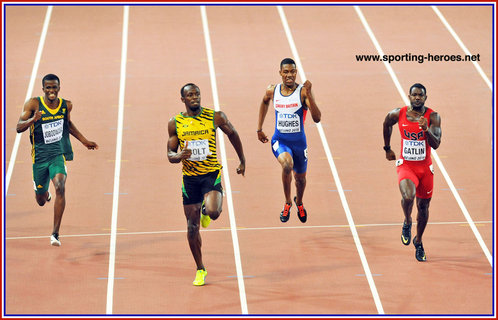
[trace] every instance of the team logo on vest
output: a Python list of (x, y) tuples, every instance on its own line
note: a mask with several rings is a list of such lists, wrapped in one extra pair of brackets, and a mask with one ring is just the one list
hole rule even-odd
[(405, 137), (411, 140), (419, 140), (423, 138), (424, 137), (424, 133), (423, 131), (417, 132), (409, 132), (405, 130), (403, 130), (404, 134)]
[(297, 103), (285, 104), (277, 104), (276, 102), (275, 107), (276, 108), (295, 108), (299, 106)]
[(183, 136), (200, 135), (205, 135), (209, 133), (209, 130), (205, 129), (204, 130), (200, 130), (188, 131), (183, 132)]

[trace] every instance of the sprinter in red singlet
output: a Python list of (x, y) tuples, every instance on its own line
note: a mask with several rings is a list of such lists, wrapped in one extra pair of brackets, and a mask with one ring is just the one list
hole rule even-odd
[[(417, 235), (413, 238), (413, 243), (416, 249), (415, 256), (418, 261), (426, 261), (426, 257), (422, 242), (422, 236), (428, 221), (429, 213), (429, 206), (433, 193), (433, 169), (431, 157), (431, 148), (435, 149), (439, 147), (441, 139), (440, 115), (424, 105), (427, 98), (426, 89), (422, 84), (418, 83), (411, 86), (409, 93), (410, 106), (395, 109), (388, 113), (383, 124), (384, 148), (387, 160), (395, 160), (398, 174), (399, 187), (402, 197), (401, 203), (405, 217), (402, 229), (401, 240), (404, 245), (409, 245), (411, 240), (411, 231), (412, 221), (411, 214), (415, 197), (417, 198)], [(396, 160), (396, 155), (391, 149), (390, 144), (392, 128), (398, 122), (401, 138), (401, 151), (400, 158)]]

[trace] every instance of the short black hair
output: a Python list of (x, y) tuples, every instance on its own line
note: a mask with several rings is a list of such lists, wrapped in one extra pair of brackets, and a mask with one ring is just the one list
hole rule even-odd
[(184, 94), (184, 89), (189, 86), (193, 86), (198, 89), (199, 89), (199, 87), (193, 83), (189, 83), (185, 84), (183, 87), (182, 85), (181, 92), (181, 96), (184, 97), (185, 97)]
[(296, 64), (294, 60), (290, 58), (286, 58), (282, 60), (280, 64), (280, 69), (282, 69), (283, 65), (288, 64), (294, 64), (292, 65), (296, 66)]
[(60, 86), (60, 80), (58, 76), (54, 74), (48, 74), (44, 76), (42, 80), (42, 86), (44, 86), (44, 82), (47, 81), (57, 80)]
[(412, 85), (409, 90), (409, 94), (411, 94), (413, 88), (418, 88), (422, 90), (423, 90), (425, 96), (426, 94), (427, 96), (427, 92), (425, 86), (419, 83), (416, 83)]

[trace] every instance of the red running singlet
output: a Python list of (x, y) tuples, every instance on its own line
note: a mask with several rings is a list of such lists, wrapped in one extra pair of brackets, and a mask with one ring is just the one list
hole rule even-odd
[[(428, 165), (432, 164), (431, 155), (431, 148), (428, 143), (425, 132), (420, 128), (418, 122), (412, 122), (407, 119), (407, 106), (400, 109), (398, 124), (401, 137), (401, 147), (400, 158), (405, 159), (403, 160), (413, 162), (413, 164)], [(426, 107), (426, 111), (424, 115), (428, 122), (427, 126), (430, 127), (430, 116), (433, 111), (432, 109)]]

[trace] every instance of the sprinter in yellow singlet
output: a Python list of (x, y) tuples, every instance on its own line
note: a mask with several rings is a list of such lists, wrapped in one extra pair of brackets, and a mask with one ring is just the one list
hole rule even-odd
[(223, 112), (202, 107), (200, 89), (194, 83), (188, 83), (181, 88), (181, 101), (185, 104), (186, 112), (182, 112), (169, 120), (168, 127), (169, 136), (168, 143), (168, 158), (171, 163), (177, 163), (182, 162), (183, 166), (182, 192), (184, 211), (187, 219), (188, 229), (187, 233), (189, 245), (197, 267), (196, 277), (193, 284), (197, 286), (204, 285), (207, 272), (203, 264), (201, 248), (201, 239), (199, 231), (199, 224), (206, 228), (212, 220), (217, 220), (222, 210), (221, 166), (217, 159), (216, 146), (216, 129), (219, 128), (227, 135), (239, 158), (240, 163), (236, 170), (237, 174), (245, 174), (245, 159), (240, 138), (236, 130)]

